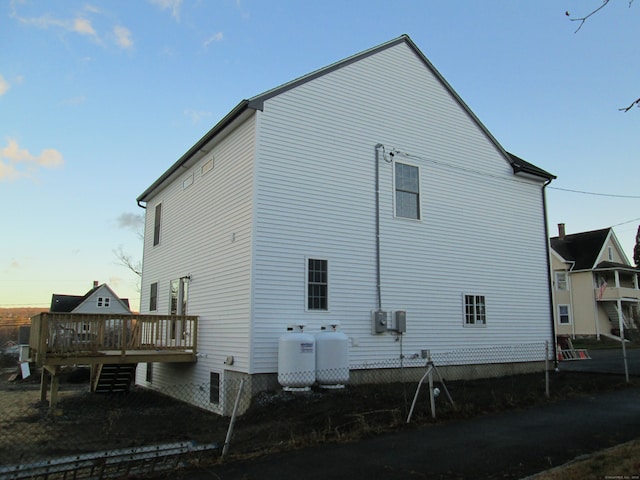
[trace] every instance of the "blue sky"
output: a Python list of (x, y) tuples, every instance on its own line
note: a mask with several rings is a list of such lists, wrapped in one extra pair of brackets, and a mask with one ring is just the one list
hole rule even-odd
[[(574, 33), (579, 24), (569, 19), (587, 14), (603, 3), (599, 0), (476, 1), (382, 0), (265, 1), (251, 0), (143, 0), (81, 1), (9, 0), (0, 4), (0, 226), (0, 307), (29, 305), (48, 308), (52, 293), (85, 294), (95, 280), (106, 283), (138, 309), (137, 277), (119, 264), (114, 251), (120, 249), (138, 260), (142, 258), (140, 210), (134, 199), (241, 100), (406, 33), (411, 38), (507, 150), (557, 175), (547, 195), (550, 232), (555, 235), (559, 221), (567, 224), (567, 234), (613, 226), (629, 259), (640, 219), (639, 156), (640, 109), (617, 111), (640, 96), (640, 6), (625, 0), (614, 0)], [(560, 189), (606, 194), (589, 195)]]

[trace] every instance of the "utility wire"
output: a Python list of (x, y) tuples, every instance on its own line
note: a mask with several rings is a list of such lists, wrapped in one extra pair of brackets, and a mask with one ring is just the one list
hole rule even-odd
[(630, 195), (612, 194), (592, 192), (586, 191), (569, 189), (549, 186), (546, 188), (550, 189), (568, 192), (589, 195), (609, 197), (619, 198), (636, 199), (640, 199), (640, 196), (636, 195)]

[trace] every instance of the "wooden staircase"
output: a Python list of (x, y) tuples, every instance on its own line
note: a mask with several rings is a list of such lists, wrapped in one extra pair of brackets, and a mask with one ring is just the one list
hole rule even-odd
[(128, 392), (135, 376), (135, 371), (138, 364), (97, 364), (92, 369), (91, 391), (95, 393), (111, 393)]

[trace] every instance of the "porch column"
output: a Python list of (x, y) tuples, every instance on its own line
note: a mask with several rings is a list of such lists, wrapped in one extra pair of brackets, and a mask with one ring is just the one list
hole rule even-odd
[(638, 274), (634, 274), (633, 276), (634, 288), (636, 290), (640, 289), (639, 288), (638, 279)]
[(615, 286), (616, 288), (620, 288), (620, 284), (619, 271), (617, 270), (614, 271)]

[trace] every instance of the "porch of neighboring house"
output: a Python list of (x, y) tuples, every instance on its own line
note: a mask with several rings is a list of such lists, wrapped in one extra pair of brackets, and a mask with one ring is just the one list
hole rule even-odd
[(31, 318), (30, 341), (30, 358), (42, 371), (40, 395), (42, 401), (46, 401), (50, 386), (50, 408), (54, 408), (58, 399), (58, 386), (61, 367), (72, 365), (89, 365), (91, 369), (90, 388), (93, 393), (127, 391), (135, 377), (135, 368), (138, 363), (175, 363), (196, 362), (198, 316), (109, 314), (41, 313)]
[(620, 337), (624, 335), (620, 330), (626, 331), (630, 329), (638, 329), (640, 326), (639, 310), (640, 300), (640, 290), (638, 280), (638, 276), (636, 272), (628, 272), (623, 269), (615, 269), (613, 272), (613, 280), (612, 284), (600, 281), (600, 287), (595, 290), (595, 297), (599, 306), (603, 308), (611, 324), (611, 334)]

